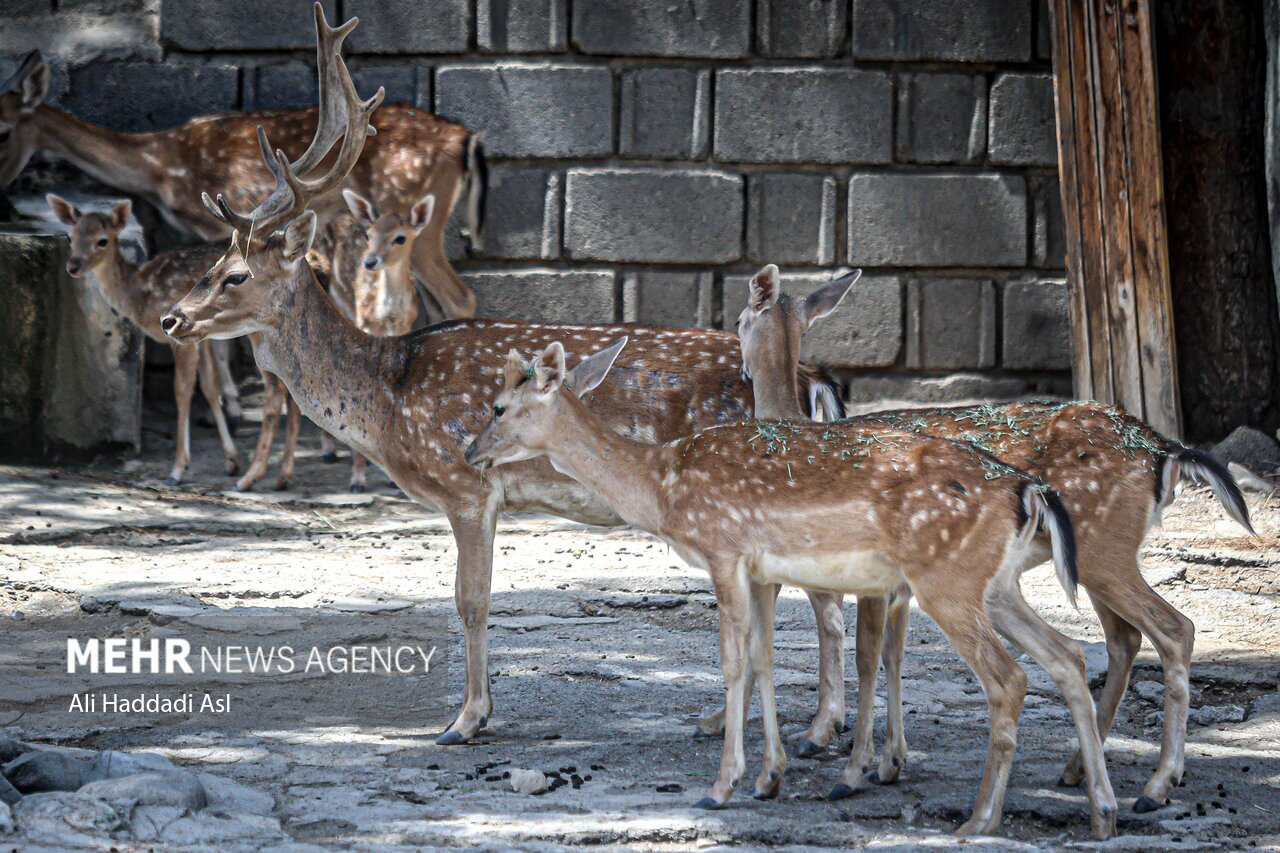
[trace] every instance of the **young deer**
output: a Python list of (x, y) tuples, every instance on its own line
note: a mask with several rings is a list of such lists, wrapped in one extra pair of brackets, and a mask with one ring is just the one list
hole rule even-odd
[(109, 215), (95, 212), (83, 213), (64, 198), (51, 194), (46, 198), (56, 218), (71, 229), (67, 273), (76, 278), (91, 276), (110, 307), (140, 328), (148, 338), (171, 346), (174, 359), (174, 389), (177, 412), (176, 451), (174, 464), (166, 483), (177, 486), (190, 463), (190, 402), (198, 380), (201, 391), (208, 403), (221, 440), (228, 476), (239, 472), (239, 458), (224, 415), (216, 370), (209, 342), (182, 346), (166, 336), (159, 325), (160, 316), (176, 295), (186, 291), (218, 256), (218, 247), (207, 245), (166, 253), (140, 266), (127, 260), (119, 249), (119, 234), (127, 224), (132, 204), (128, 201), (119, 202)]
[[(303, 412), (321, 427), (376, 463), (412, 498), (447, 514), (459, 549), (455, 599), (465, 633), (466, 679), (464, 708), (440, 739), (443, 744), (465, 743), (486, 725), (493, 708), (488, 675), (486, 638), (496, 521), (501, 510), (538, 510), (598, 524), (621, 524), (621, 520), (583, 487), (541, 462), (510, 466), (485, 478), (462, 460), (463, 450), (483, 424), (483, 414), (496, 395), (500, 371), (476, 357), (511, 347), (534, 349), (561, 337), (582, 348), (596, 348), (627, 333), (633, 343), (609, 382), (595, 391), (614, 428), (645, 440), (670, 441), (697, 429), (750, 414), (750, 386), (742, 379), (737, 337), (726, 332), (633, 325), (582, 326), (534, 324), (480, 319), (446, 322), (404, 337), (380, 338), (365, 334), (348, 322), (321, 289), (305, 257), (315, 231), (315, 215), (303, 212), (313, 191), (293, 177), (286, 162), (273, 156), (280, 190), (253, 214), (232, 216), (238, 227), (228, 251), (161, 322), (167, 334), (181, 342), (255, 334), (258, 364), (279, 374)], [(334, 70), (355, 112), (362, 108), (339, 56), (333, 56)], [(338, 156), (345, 163), (363, 141), (362, 125), (353, 125)], [(815, 373), (805, 380), (815, 395), (831, 393)]]
[(983, 779), (972, 817), (958, 829), (961, 834), (989, 834), (998, 828), (1027, 678), (997, 636), (997, 631), (1039, 659), (1066, 695), (1085, 760), (1094, 836), (1104, 839), (1114, 832), (1116, 812), (1079, 647), (1043, 621), (1020, 595), (1018, 576), (1042, 559), (1032, 541), (1043, 522), (1062, 586), (1074, 600), (1075, 571), (1071, 523), (1057, 496), (1042, 483), (967, 445), (878, 424), (805, 424), (783, 421), (744, 421), (707, 429), (666, 445), (641, 444), (620, 435), (579, 400), (602, 381), (626, 339), (566, 372), (564, 348), (553, 341), (530, 366), (512, 350), (489, 424), (468, 448), (465, 458), (482, 469), (541, 457), (591, 490), (624, 520), (663, 539), (689, 564), (709, 571), (717, 599), (726, 694), (725, 741), (719, 775), (699, 807), (725, 806), (744, 772), (743, 729), (748, 671), (758, 677), (766, 751), (753, 796), (776, 798), (787, 762), (778, 731), (772, 677), (774, 607), (779, 583), (860, 596), (887, 596), (906, 583), (980, 680), (989, 703), (991, 732)]
[[(344, 190), (343, 195), (351, 212), (351, 216), (340, 216), (330, 223), (325, 234), (330, 260), (329, 295), (347, 319), (364, 332), (377, 336), (397, 336), (409, 333), (418, 317), (418, 299), (410, 263), (413, 242), (431, 220), (436, 199), (430, 193), (412, 206), (407, 216), (391, 213), (380, 215), (372, 203), (352, 190)], [(358, 493), (365, 491), (367, 460), (358, 452), (353, 452), (350, 491)], [(326, 463), (337, 462), (336, 440), (327, 432), (322, 434), (323, 458)]]
[[(229, 187), (233, 204), (255, 203), (267, 197), (273, 186), (272, 175), (260, 166), (254, 128), (262, 125), (276, 143), (298, 159), (296, 173), (304, 176), (321, 165), (325, 154), (336, 142), (337, 136), (310, 136), (317, 123), (318, 108), (258, 111), (196, 118), (176, 128), (146, 133), (121, 133), (90, 124), (44, 103), (52, 73), (38, 50), (32, 52), (0, 90), (0, 188), (11, 183), (35, 151), (48, 151), (68, 161), (102, 183), (148, 200), (177, 228), (206, 240), (228, 237), (230, 225), (201, 205), (200, 190), (207, 186)], [(434, 194), (447, 211), (452, 210), (465, 185), (468, 191), (467, 225), (475, 238), (481, 229), (487, 176), (481, 137), (412, 105), (385, 106), (372, 121), (378, 135), (342, 184), (373, 200), (382, 210), (407, 210), (426, 194)], [(444, 243), (445, 215), (432, 223), (413, 245), (413, 268), (448, 318), (474, 315), (476, 299), (445, 257)], [(356, 23), (356, 18), (336, 29), (329, 27), (318, 2), (314, 13), (318, 36), (317, 67), (322, 75)], [(315, 202), (324, 222), (343, 209), (337, 185)], [(340, 97), (333, 81), (321, 78), (321, 99)]]
[[(1150, 588), (1140, 571), (1140, 548), (1146, 536), (1174, 497), (1174, 488), (1181, 479), (1205, 480), (1231, 517), (1252, 534), (1247, 507), (1231, 475), (1212, 455), (1182, 446), (1114, 407), (1087, 402), (1060, 404), (1031, 403), (887, 412), (856, 419), (861, 423), (883, 423), (931, 435), (967, 441), (1042, 478), (1057, 489), (1075, 521), (1080, 578), (1102, 623), (1110, 662), (1098, 704), (1098, 727), (1104, 739), (1110, 731), (1143, 635), (1153, 643), (1163, 664), (1166, 687), (1161, 751), (1157, 769), (1133, 807), (1142, 813), (1161, 807), (1183, 773), (1194, 624)], [(763, 377), (772, 377), (766, 384), (794, 384), (799, 364), (799, 341), (811, 322), (805, 307), (810, 300), (842, 297), (849, 288), (840, 279), (800, 301), (781, 294), (776, 268), (768, 267), (752, 281), (750, 302), (738, 321), (746, 367), (752, 371), (758, 394)], [(886, 783), (896, 780), (907, 756), (903, 727), (901, 672), (910, 602), (905, 595), (891, 601), (883, 654), (888, 692), (887, 747), (871, 780)], [(1067, 765), (1062, 782), (1076, 786), (1082, 779), (1082, 756), (1078, 752)], [(852, 777), (850, 793), (861, 777)], [(859, 639), (864, 635), (859, 611)]]

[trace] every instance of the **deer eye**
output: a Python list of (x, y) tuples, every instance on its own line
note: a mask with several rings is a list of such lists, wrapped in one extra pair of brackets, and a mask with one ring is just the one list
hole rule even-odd
[(234, 273), (226, 277), (225, 282), (226, 286), (236, 286), (244, 283), (248, 277), (246, 273)]
[(97, 240), (96, 244), (99, 248), (107, 246), (109, 241), (107, 237), (102, 237)]
[(393, 245), (403, 245), (406, 241), (405, 235), (401, 234), (395, 237), (393, 241)]
[(493, 408), (493, 412), (495, 419), (500, 417), (504, 414), (505, 410), (505, 406), (501, 405), (495, 405)]

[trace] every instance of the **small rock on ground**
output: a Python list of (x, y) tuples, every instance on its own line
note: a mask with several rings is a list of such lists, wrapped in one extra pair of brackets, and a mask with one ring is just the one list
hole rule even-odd
[(67, 792), (39, 792), (25, 797), (13, 810), (16, 827), (30, 838), (55, 841), (64, 844), (88, 838), (100, 838), (120, 828), (122, 821), (115, 809), (105, 802), (83, 794)]
[(89, 766), (88, 762), (60, 751), (29, 751), (3, 766), (3, 776), (23, 794), (53, 791), (75, 791), (84, 783)]
[(135, 805), (173, 806), (195, 811), (203, 809), (207, 802), (206, 793), (198, 780), (190, 774), (182, 771), (171, 770), (163, 772), (146, 772), (89, 782), (80, 789), (80, 793), (98, 798), (114, 804), (128, 803), (130, 809)]
[(528, 769), (512, 769), (510, 773), (510, 782), (512, 790), (518, 793), (535, 794), (545, 791), (548, 787), (547, 778), (541, 771)]

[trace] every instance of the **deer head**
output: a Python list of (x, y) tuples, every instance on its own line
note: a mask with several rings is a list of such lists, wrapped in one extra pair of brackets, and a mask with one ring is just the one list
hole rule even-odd
[[(206, 192), (202, 197), (210, 212), (234, 229), (229, 249), (186, 296), (160, 320), (164, 333), (185, 344), (208, 338), (230, 338), (269, 329), (295, 288), (309, 286), (314, 278), (304, 259), (315, 236), (316, 219), (307, 204), (337, 188), (358, 161), (367, 137), (374, 132), (368, 121), (386, 93), (382, 88), (368, 101), (360, 100), (340, 52), (342, 42), (359, 22), (355, 17), (337, 29), (328, 26), (319, 2), (315, 6), (320, 97), (319, 119), (312, 143), (300, 159), (292, 164), (280, 149), (273, 152), (264, 129), (258, 126), (258, 140), (264, 161), (276, 180), (276, 187), (266, 200), (247, 215), (233, 210), (221, 195), (212, 200)], [(328, 171), (315, 180), (299, 177), (322, 161), (340, 136), (342, 145)]]
[(407, 216), (396, 213), (380, 214), (372, 202), (352, 190), (343, 190), (343, 196), (351, 213), (367, 233), (367, 247), (362, 266), (367, 270), (376, 271), (408, 264), (414, 240), (431, 220), (435, 206), (435, 196), (429, 193), (411, 207)]
[(602, 382), (628, 340), (624, 337), (607, 348), (585, 359), (571, 371), (566, 371), (565, 350), (560, 342), (553, 342), (529, 364), (514, 349), (509, 353), (504, 369), (503, 386), (494, 403), (491, 421), (466, 449), (465, 458), (472, 465), (501, 465), (539, 456), (555, 444), (556, 418), (562, 406), (573, 405)]
[(23, 169), (36, 147), (37, 131), (30, 119), (47, 95), (51, 79), (50, 68), (38, 50), (28, 54), (15, 73), (0, 89), (0, 187), (7, 186)]
[(803, 298), (796, 299), (782, 294), (779, 271), (776, 265), (768, 264), (749, 281), (749, 301), (738, 318), (738, 332), (742, 348), (744, 378), (750, 380), (757, 369), (767, 369), (771, 376), (794, 375), (800, 360), (801, 338), (813, 323), (833, 312), (861, 275), (861, 270), (856, 270), (822, 286)]
[(117, 203), (109, 215), (97, 212), (83, 213), (70, 202), (54, 194), (48, 194), (46, 198), (57, 220), (70, 228), (70, 254), (65, 268), (70, 276), (78, 278), (115, 258), (118, 252), (118, 235), (127, 225), (131, 210), (131, 202), (127, 200)]

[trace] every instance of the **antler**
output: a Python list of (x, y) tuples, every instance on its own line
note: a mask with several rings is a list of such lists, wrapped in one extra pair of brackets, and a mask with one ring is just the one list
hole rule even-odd
[[(213, 215), (234, 229), (266, 237), (305, 210), (310, 202), (336, 188), (359, 160), (367, 137), (376, 133), (368, 120), (386, 94), (382, 87), (367, 102), (360, 99), (340, 53), (342, 42), (358, 23), (358, 18), (353, 18), (338, 28), (329, 27), (320, 3), (315, 3), (315, 13), (320, 101), (317, 128), (310, 146), (298, 161), (291, 164), (280, 149), (273, 151), (263, 127), (257, 127), (258, 140), (264, 162), (275, 178), (276, 185), (269, 197), (247, 215), (234, 211), (220, 193), (215, 200), (202, 192), (203, 202)], [(308, 181), (298, 177), (320, 164), (340, 136), (342, 143), (335, 161), (327, 173), (317, 179)]]

